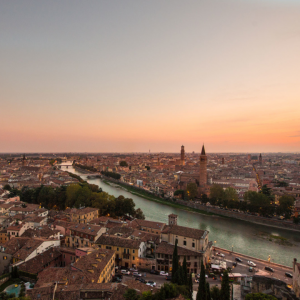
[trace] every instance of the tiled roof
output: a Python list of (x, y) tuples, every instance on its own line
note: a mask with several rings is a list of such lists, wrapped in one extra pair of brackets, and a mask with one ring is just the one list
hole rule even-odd
[(122, 238), (114, 236), (105, 235), (101, 235), (95, 243), (101, 245), (117, 246), (127, 248), (133, 249), (137, 249), (140, 247), (141, 241), (130, 239)]
[(162, 233), (169, 234), (169, 233), (172, 234), (180, 236), (187, 237), (195, 239), (201, 239), (207, 231), (198, 229), (181, 226), (175, 225), (171, 225), (173, 226), (168, 226), (164, 229)]
[(97, 236), (97, 235), (99, 231), (102, 227), (97, 225), (83, 224), (77, 224), (69, 227), (69, 229), (77, 232), (81, 232), (87, 234)]
[(151, 221), (136, 219), (129, 224), (130, 227), (145, 227), (155, 229), (162, 230), (165, 226), (166, 224), (164, 223)]
[(61, 252), (56, 248), (50, 248), (50, 249), (42, 253), (30, 260), (20, 265), (19, 266), (19, 270), (26, 272), (27, 272), (34, 274), (38, 274), (46, 267), (44, 266), (61, 256)]

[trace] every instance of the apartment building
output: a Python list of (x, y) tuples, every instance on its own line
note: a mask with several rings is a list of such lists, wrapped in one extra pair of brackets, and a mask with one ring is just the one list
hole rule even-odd
[(98, 218), (98, 209), (89, 207), (85, 208), (73, 210), (72, 209), (71, 216), (71, 222), (83, 224), (85, 224), (93, 220), (94, 219)]

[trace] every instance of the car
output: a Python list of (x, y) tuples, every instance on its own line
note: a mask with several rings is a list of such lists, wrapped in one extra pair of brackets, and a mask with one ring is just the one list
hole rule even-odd
[(156, 283), (153, 281), (148, 281), (146, 284), (146, 285), (154, 287), (156, 286)]
[(142, 277), (142, 274), (137, 272), (133, 272), (132, 275), (135, 277)]
[(122, 271), (121, 269), (121, 273), (125, 275), (130, 275), (130, 271), (126, 270), (127, 269), (123, 269)]
[(171, 275), (167, 275), (166, 278), (166, 280), (171, 281), (172, 280), (172, 276)]
[(256, 267), (256, 264), (254, 262), (250, 261), (247, 262), (249, 266)]
[(285, 276), (291, 278), (293, 278), (293, 275), (291, 273), (287, 272), (285, 272)]
[(237, 257), (234, 259), (238, 262), (242, 262), (242, 259), (238, 257)]
[(249, 267), (249, 272), (253, 272), (253, 267)]
[(144, 278), (140, 277), (136, 277), (135, 280), (140, 281), (142, 283), (146, 283), (146, 280)]
[(274, 269), (268, 266), (265, 266), (265, 270), (272, 272), (274, 272)]
[(218, 256), (224, 257), (226, 256), (222, 253), (219, 252), (215, 254)]
[(133, 272), (137, 272), (138, 270), (134, 268), (130, 268), (129, 271)]
[(159, 271), (155, 270), (151, 270), (150, 273), (153, 274), (158, 275), (161, 273)]
[(167, 275), (169, 274), (164, 271), (160, 271), (160, 275), (165, 276), (169, 276)]

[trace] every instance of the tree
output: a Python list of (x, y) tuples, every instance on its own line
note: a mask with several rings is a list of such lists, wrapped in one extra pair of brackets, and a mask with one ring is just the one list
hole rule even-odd
[(182, 195), (181, 196), (183, 199), (184, 197), (184, 190), (177, 190), (174, 192), (174, 196)]
[(201, 262), (201, 268), (199, 282), (198, 290), (196, 300), (206, 300), (206, 285), (205, 270), (204, 265), (202, 260)]
[(144, 300), (152, 300), (153, 299), (153, 295), (152, 295), (151, 291), (145, 291), (144, 293), (143, 291), (141, 298), (139, 299)]
[(192, 199), (197, 196), (198, 192), (198, 189), (196, 183), (192, 182), (188, 183), (186, 191), (189, 199)]
[(211, 300), (210, 287), (210, 285), (207, 281), (206, 283), (206, 300)]
[(200, 198), (202, 203), (206, 204), (209, 200), (206, 194), (202, 194)]
[(129, 166), (128, 165), (126, 161), (120, 161), (120, 166), (125, 167)]
[(224, 194), (224, 199), (228, 200), (228, 201), (232, 200), (234, 201), (238, 201), (238, 197), (237, 193), (235, 189), (231, 187), (229, 187), (225, 189)]
[(139, 299), (139, 295), (138, 295), (136, 290), (134, 289), (127, 289), (123, 296), (124, 296), (124, 299), (129, 300), (137, 300)]
[(277, 213), (280, 215), (283, 215), (283, 213), (288, 220), (291, 217), (292, 211), (294, 204), (295, 200), (292, 196), (286, 195), (284, 195), (279, 198), (279, 205), (277, 209)]
[(5, 184), (3, 188), (4, 190), (11, 191), (11, 188), (9, 184)]
[(221, 294), (220, 289), (216, 286), (214, 286), (210, 291), (211, 299), (216, 300), (221, 300)]
[(135, 210), (135, 218), (144, 220), (145, 218), (145, 216), (143, 212), (140, 208), (139, 208)]
[(182, 264), (183, 276), (183, 283), (181, 284), (185, 285), (188, 285), (188, 278), (187, 267), (186, 256), (184, 256), (183, 265)]
[(192, 274), (190, 273), (188, 282), (189, 292), (189, 298), (192, 299), (193, 299), (193, 287)]
[(271, 295), (269, 295), (261, 293), (251, 293), (246, 295), (245, 300), (276, 300), (277, 298)]
[(68, 186), (66, 192), (67, 199), (66, 202), (66, 206), (71, 208), (73, 207), (75, 203), (77, 198), (77, 194), (81, 187), (79, 184), (72, 184)]
[(173, 253), (172, 266), (172, 281), (173, 283), (177, 282), (174, 280), (177, 279), (175, 275), (177, 273), (178, 269), (179, 262), (178, 259), (178, 253), (177, 246), (178, 240), (176, 239)]
[(230, 289), (228, 273), (229, 272), (225, 271), (224, 270), (221, 285), (221, 299), (224, 300), (230, 300)]
[(213, 184), (210, 189), (210, 198), (216, 198), (218, 200), (223, 200), (224, 198), (224, 191), (222, 187), (222, 186), (215, 184)]

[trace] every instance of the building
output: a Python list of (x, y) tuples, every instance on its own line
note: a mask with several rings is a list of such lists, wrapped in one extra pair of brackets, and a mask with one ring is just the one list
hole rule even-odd
[(184, 166), (185, 164), (185, 152), (183, 144), (181, 147), (181, 165)]
[(70, 232), (70, 236), (66, 236), (66, 240), (65, 243), (67, 247), (75, 248), (82, 247), (91, 247), (95, 242), (106, 230), (106, 228), (101, 226), (96, 225), (84, 224), (77, 224), (69, 227)]
[(192, 228), (180, 226), (177, 225), (177, 215), (171, 214), (169, 217), (169, 225), (165, 227), (166, 228), (162, 231), (161, 240), (170, 244), (175, 245), (176, 239), (178, 243), (178, 246), (189, 250), (197, 252), (201, 254), (203, 259), (203, 263), (206, 264), (208, 261), (210, 256), (211, 246), (212, 246), (208, 239), (209, 231)]
[(294, 257), (293, 266), (293, 288), (295, 293), (297, 297), (300, 297), (300, 263), (297, 263), (297, 259), (295, 258)]
[(152, 233), (159, 234), (162, 232), (166, 225), (167, 224), (159, 222), (143, 220), (139, 219), (134, 219), (129, 225), (129, 227), (134, 228)]
[(135, 239), (131, 239), (121, 238), (116, 236), (102, 235), (96, 242), (97, 246), (102, 249), (107, 249), (114, 250), (116, 254), (115, 256), (116, 266), (122, 266), (128, 268), (133, 267), (137, 267), (139, 262), (139, 258), (145, 257), (146, 249), (146, 243)]
[(202, 191), (204, 192), (207, 185), (207, 156), (206, 156), (204, 144), (203, 145), (200, 157), (200, 170), (199, 183), (200, 191)]
[(75, 223), (85, 224), (89, 222), (94, 219), (98, 218), (98, 209), (94, 208), (87, 207), (87, 208), (72, 210), (71, 215), (71, 221)]
[[(155, 253), (156, 263), (156, 270), (161, 271), (172, 272), (172, 257), (174, 249), (174, 245), (166, 242), (162, 242), (157, 248)], [(197, 274), (200, 273), (201, 261), (203, 257), (202, 253), (194, 251), (178, 246), (177, 249), (178, 252), (179, 264), (182, 265), (185, 256), (187, 264), (187, 269), (188, 273), (193, 273)]]

